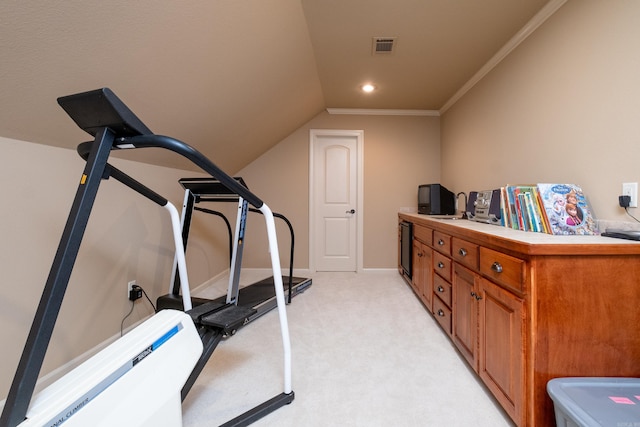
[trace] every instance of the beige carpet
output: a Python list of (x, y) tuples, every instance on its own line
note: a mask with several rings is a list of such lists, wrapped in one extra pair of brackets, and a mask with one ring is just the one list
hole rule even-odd
[[(305, 292), (297, 296), (287, 308), (290, 326), (293, 358), (293, 390), (296, 396), (293, 402), (252, 425), (259, 426), (508, 426), (512, 424), (458, 354), (452, 345), (406, 284), (394, 270), (362, 273), (319, 273), (313, 276), (313, 285)], [(183, 405), (185, 427), (216, 426), (230, 419), (282, 392), (282, 348), (276, 310), (260, 318), (220, 344)], [(226, 283), (201, 291), (199, 296), (212, 297), (226, 292)], [(244, 274), (243, 282), (260, 279), (250, 271)]]

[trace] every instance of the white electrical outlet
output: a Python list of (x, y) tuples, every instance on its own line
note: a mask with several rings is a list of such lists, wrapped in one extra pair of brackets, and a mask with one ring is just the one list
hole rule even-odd
[(131, 280), (133, 281), (129, 281), (127, 285), (127, 299), (129, 299), (130, 293), (132, 290), (133, 286), (137, 285), (137, 284), (136, 280)]
[(629, 207), (634, 207), (634, 208), (638, 206), (638, 182), (632, 183), (622, 183), (622, 195), (630, 197), (630, 202)]

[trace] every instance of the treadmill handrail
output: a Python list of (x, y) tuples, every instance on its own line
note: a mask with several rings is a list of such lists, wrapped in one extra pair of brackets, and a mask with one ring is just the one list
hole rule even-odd
[[(136, 192), (157, 204), (163, 207), (167, 205), (168, 200), (164, 197), (107, 162), (105, 168), (104, 179), (111, 177), (115, 179)], [(87, 161), (93, 142), (85, 142), (78, 145), (77, 151), (81, 158)]]
[(146, 148), (152, 147), (168, 149), (177, 153), (188, 159), (193, 163), (218, 180), (227, 188), (247, 201), (256, 208), (260, 209), (264, 203), (262, 200), (232, 177), (223, 171), (211, 161), (197, 150), (189, 145), (177, 139), (161, 135), (149, 134), (151, 135), (143, 135), (119, 138), (114, 145), (117, 149)]
[[(273, 212), (273, 216), (282, 219), (288, 227), (290, 234), (290, 258), (289, 269), (288, 292), (288, 303), (292, 303), (292, 286), (293, 276), (294, 256), (294, 252), (295, 238), (294, 231), (293, 227), (291, 223), (284, 215), (279, 213)], [(250, 209), (250, 211), (262, 214), (261, 210)]]
[[(290, 258), (289, 267), (288, 290), (288, 298), (287, 302), (291, 303), (293, 295), (292, 296), (293, 274), (295, 236), (293, 227), (291, 223), (283, 214), (272, 212), (274, 217), (282, 219), (288, 227), (290, 234)], [(227, 227), (229, 239), (229, 253), (232, 258), (233, 235), (229, 221), (223, 213), (213, 210), (196, 206), (192, 209), (217, 216), (223, 219)], [(179, 287), (178, 276), (173, 276), (175, 277), (172, 291), (177, 294)], [(263, 214), (262, 211), (255, 209), (249, 209), (249, 211), (254, 213)], [(207, 202), (211, 200), (203, 200)], [(230, 264), (232, 261), (230, 258)]]

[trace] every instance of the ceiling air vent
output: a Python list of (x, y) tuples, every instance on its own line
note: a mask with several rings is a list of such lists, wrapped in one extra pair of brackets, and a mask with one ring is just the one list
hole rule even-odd
[(373, 37), (373, 46), (372, 53), (373, 55), (386, 54), (391, 54), (394, 52), (395, 46), (397, 42), (396, 37)]

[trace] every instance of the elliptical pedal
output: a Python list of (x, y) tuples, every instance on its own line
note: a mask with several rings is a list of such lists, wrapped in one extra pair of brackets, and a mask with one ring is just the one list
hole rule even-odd
[(250, 317), (256, 313), (256, 309), (231, 304), (227, 306), (208, 314), (201, 316), (200, 321), (201, 325), (221, 329), (223, 333), (233, 335), (238, 328), (246, 324), (250, 321)]
[(208, 303), (201, 304), (194, 307), (191, 310), (187, 311), (194, 323), (197, 325), (201, 324), (201, 318), (213, 312), (225, 308), (226, 304), (218, 302), (206, 302)]

